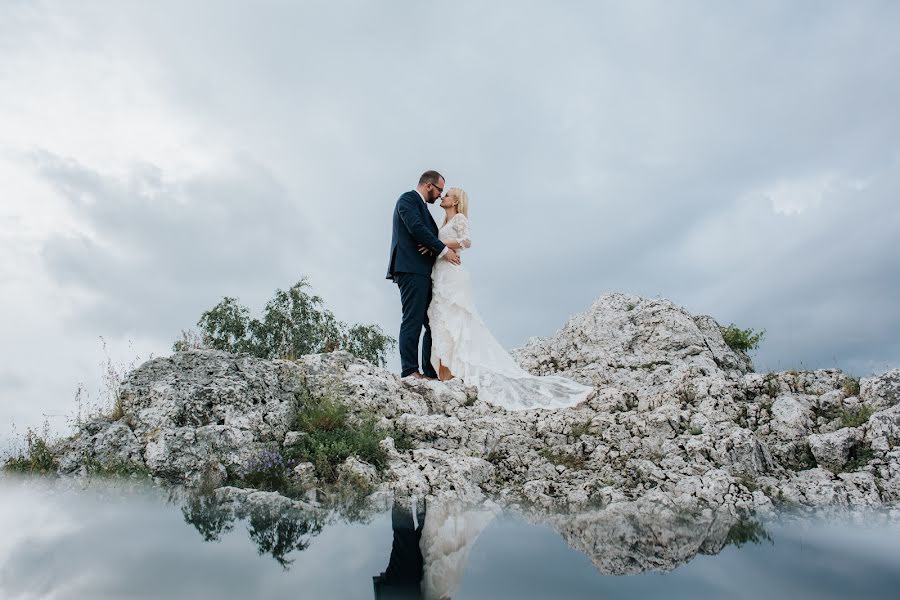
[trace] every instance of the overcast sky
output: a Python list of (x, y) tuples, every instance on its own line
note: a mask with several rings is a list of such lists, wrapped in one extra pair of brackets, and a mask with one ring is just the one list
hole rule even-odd
[(891, 1), (829, 2), (542, 2), (264, 2), (31, 2), (0, 2), (0, 441), (15, 422), (19, 430), (74, 413), (79, 382), (95, 397), (102, 384), (102, 336), (116, 364), (168, 353), (175, 338), (225, 295), (236, 296), (257, 313), (276, 288), (286, 289), (304, 275), (341, 320), (377, 324), (396, 337), (400, 318), (399, 293), (385, 278), (394, 200), (433, 167), (470, 194), (473, 247), (463, 257), (475, 280), (478, 309), (499, 340), (509, 348), (551, 333), (606, 291), (666, 297), (695, 313), (767, 332), (754, 361), (759, 371), (838, 366), (860, 376), (900, 366), (900, 251), (900, 77), (900, 4)]

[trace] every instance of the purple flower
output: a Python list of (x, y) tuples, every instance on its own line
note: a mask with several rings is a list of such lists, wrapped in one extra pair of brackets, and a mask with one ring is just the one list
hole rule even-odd
[(275, 469), (281, 469), (286, 466), (285, 459), (279, 452), (268, 450), (261, 450), (258, 455), (250, 460), (247, 466), (247, 473), (262, 472), (266, 472)]

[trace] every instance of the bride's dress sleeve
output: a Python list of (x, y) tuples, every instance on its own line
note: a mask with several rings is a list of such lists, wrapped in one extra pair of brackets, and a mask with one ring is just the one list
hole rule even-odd
[(464, 248), (471, 248), (471, 239), (468, 218), (464, 215), (460, 213), (456, 216), (456, 220), (454, 225), (454, 229), (457, 239)]

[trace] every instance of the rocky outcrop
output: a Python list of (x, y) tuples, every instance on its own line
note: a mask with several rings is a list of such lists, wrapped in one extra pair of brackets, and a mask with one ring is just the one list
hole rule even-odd
[[(447, 383), (405, 379), (341, 352), (270, 361), (204, 349), (151, 360), (129, 374), (123, 383), (120, 401), (125, 416), (117, 422), (92, 422), (57, 448), (63, 472), (84, 470), (86, 462), (135, 461), (158, 477), (190, 483), (225, 481), (227, 474), (243, 468), (262, 451), (277, 452), (302, 442), (302, 432), (291, 430), (297, 411), (303, 411), (305, 393), (341, 398), (355, 419), (371, 415), (393, 436), (381, 442), (388, 459), (383, 471), (350, 458), (340, 472), (396, 493), (424, 495), (450, 491), (471, 499), (487, 494), (513, 504), (551, 511), (586, 512), (656, 497), (699, 514), (708, 509), (719, 514), (769, 513), (779, 506), (838, 507), (896, 505), (900, 499), (900, 370), (857, 381), (835, 369), (754, 374), (749, 357), (728, 347), (714, 319), (691, 314), (666, 300), (609, 293), (571, 320), (553, 337), (532, 339), (513, 354), (524, 367), (537, 374), (559, 373), (594, 387), (597, 393), (576, 407), (552, 411), (507, 412), (480, 401), (475, 390), (455, 379)], [(290, 467), (299, 479), (312, 483), (316, 468), (308, 462)], [(398, 450), (397, 432), (403, 432), (407, 442)], [(719, 530), (709, 543), (721, 543)]]

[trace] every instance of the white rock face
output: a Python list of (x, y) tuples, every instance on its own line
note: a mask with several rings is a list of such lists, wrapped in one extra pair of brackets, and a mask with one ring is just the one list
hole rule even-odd
[(809, 446), (818, 464), (837, 472), (842, 470), (849, 459), (852, 451), (858, 447), (864, 436), (863, 432), (856, 428), (846, 427), (837, 431), (823, 434), (814, 434), (809, 436)]
[(353, 456), (349, 456), (344, 463), (338, 467), (338, 471), (341, 477), (350, 481), (359, 480), (368, 484), (376, 483), (378, 476), (376, 468), (372, 465), (360, 460)]
[(867, 378), (863, 378), (860, 382), (860, 398), (868, 405), (876, 409), (888, 408), (897, 405), (900, 401), (900, 369), (894, 369), (883, 374), (877, 377)]
[[(770, 510), (779, 505), (850, 507), (900, 503), (900, 405), (897, 401), (898, 370), (859, 383), (836, 370), (756, 374), (745, 354), (729, 349), (711, 317), (695, 316), (666, 300), (610, 293), (599, 298), (587, 312), (572, 317), (558, 333), (547, 339), (535, 338), (513, 353), (524, 367), (537, 374), (560, 373), (597, 388), (597, 394), (577, 407), (552, 411), (506, 412), (481, 401), (461, 382), (408, 381), (343, 352), (272, 361), (208, 350), (191, 351), (149, 361), (128, 375), (121, 389), (126, 418), (113, 423), (95, 423), (59, 447), (61, 471), (73, 472), (84, 466), (85, 456), (138, 462), (160, 477), (193, 483), (210, 473), (238, 473), (263, 450), (282, 452), (300, 443), (301, 434), (292, 430), (293, 416), (304, 408), (306, 394), (331, 394), (348, 404), (352, 419), (371, 414), (395, 438), (402, 431), (413, 448), (398, 450), (397, 438), (381, 442), (388, 458), (384, 471), (351, 459), (341, 469), (375, 483), (384, 491), (420, 495), (450, 492), (473, 499), (486, 494), (509, 502), (572, 512), (597, 510), (653, 497), (694, 512), (727, 510), (731, 514)], [(843, 422), (875, 410), (868, 420), (845, 432)], [(701, 543), (720, 544), (721, 531)], [(608, 564), (613, 573), (626, 568)], [(296, 479), (312, 476), (305, 469)]]

